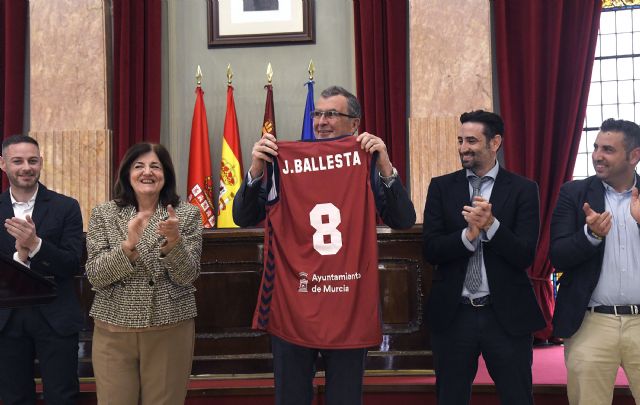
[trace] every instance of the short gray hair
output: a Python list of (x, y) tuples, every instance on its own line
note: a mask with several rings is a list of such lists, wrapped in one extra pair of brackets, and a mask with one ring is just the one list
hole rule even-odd
[(361, 118), (361, 109), (360, 104), (356, 97), (351, 93), (347, 90), (342, 87), (338, 86), (331, 86), (322, 91), (321, 97), (327, 98), (339, 95), (343, 96), (347, 99), (348, 109), (347, 113), (355, 118)]

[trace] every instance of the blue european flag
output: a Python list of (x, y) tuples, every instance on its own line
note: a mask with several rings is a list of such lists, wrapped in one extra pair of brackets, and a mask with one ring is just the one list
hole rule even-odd
[(314, 81), (310, 80), (304, 85), (308, 86), (308, 90), (304, 114), (301, 136), (301, 140), (315, 140), (315, 137), (313, 127), (313, 119), (311, 116), (311, 112), (315, 110), (314, 101), (314, 92), (313, 87)]

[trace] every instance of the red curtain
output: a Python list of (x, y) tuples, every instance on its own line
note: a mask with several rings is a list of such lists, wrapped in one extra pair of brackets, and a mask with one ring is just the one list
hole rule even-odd
[[(26, 36), (28, 16), (28, 0), (0, 0), (0, 137), (0, 141), (11, 135), (23, 133), (24, 107)], [(9, 182), (3, 172), (1, 186), (2, 190), (6, 190)]]
[(123, 155), (130, 146), (141, 141), (160, 142), (161, 108), (161, 0), (113, 0), (113, 29), (114, 33), (113, 58), (114, 67), (113, 88), (113, 156), (114, 170), (116, 170)]
[(547, 327), (534, 335), (538, 339), (548, 339), (552, 333), (550, 322), (554, 307), (554, 295), (549, 277), (554, 270), (548, 260), (550, 223), (560, 186), (571, 178), (581, 134), (589, 90), (601, 8), (601, 0), (568, 0), (542, 1), (494, 0), (494, 13), (500, 105), (500, 110), (505, 122), (504, 156), (506, 167), (536, 181), (540, 188), (541, 234), (536, 258), (530, 272), (535, 292), (547, 321)]
[(354, 0), (354, 11), (357, 95), (362, 107), (362, 116), (360, 130), (372, 133), (380, 137), (386, 144), (392, 162), (397, 169), (402, 180), (406, 181), (407, 113), (408, 7), (407, 0)]

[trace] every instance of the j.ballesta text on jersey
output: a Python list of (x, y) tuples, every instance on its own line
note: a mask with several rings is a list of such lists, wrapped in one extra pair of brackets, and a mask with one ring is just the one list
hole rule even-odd
[(282, 169), (282, 174), (294, 174), (319, 171), (339, 169), (345, 167), (361, 165), (361, 160), (358, 151), (349, 151), (344, 153), (298, 159), (293, 159), (291, 163), (287, 160), (284, 160), (284, 166)]

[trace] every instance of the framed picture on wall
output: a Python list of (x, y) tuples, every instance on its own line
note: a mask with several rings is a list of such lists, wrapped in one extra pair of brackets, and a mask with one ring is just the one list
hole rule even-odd
[(208, 16), (208, 47), (239, 45), (253, 45), (281, 43), (295, 43), (314, 42), (315, 38), (314, 15), (314, 0), (207, 0)]

